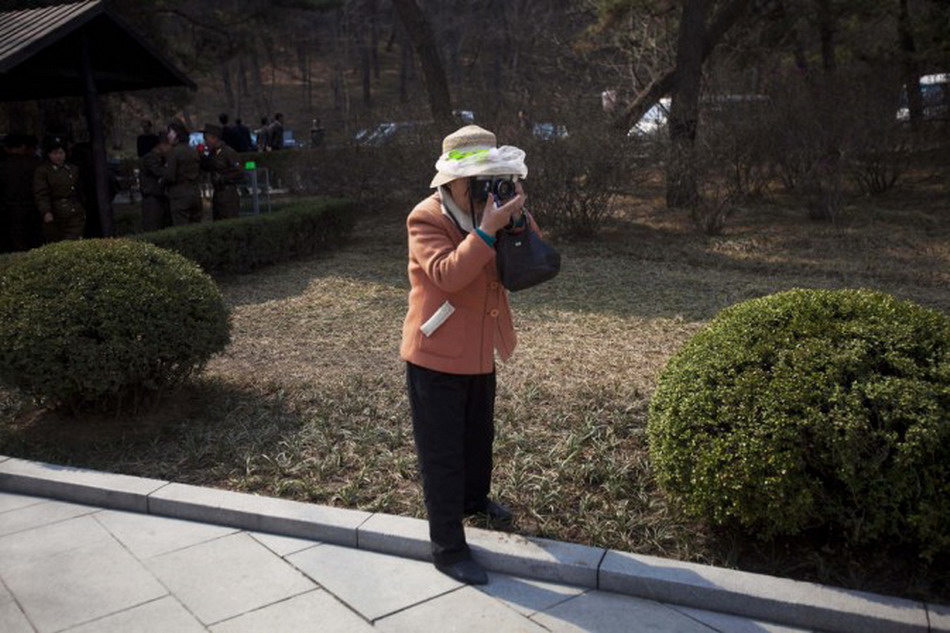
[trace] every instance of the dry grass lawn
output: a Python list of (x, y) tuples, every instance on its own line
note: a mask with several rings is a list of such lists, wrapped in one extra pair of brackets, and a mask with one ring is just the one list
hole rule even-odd
[[(763, 571), (950, 603), (950, 565), (926, 565), (900, 555), (849, 551), (819, 537), (768, 543), (699, 526), (682, 517), (654, 484), (645, 443), (646, 408), (657, 377), (669, 357), (716, 312), (735, 302), (795, 287), (871, 287), (950, 312), (950, 211), (945, 192), (936, 187), (855, 203), (834, 225), (810, 223), (802, 210), (775, 203), (749, 206), (732, 217), (722, 237), (698, 235), (683, 216), (662, 209), (656, 193), (618, 202), (617, 217), (594, 242), (557, 241), (564, 255), (563, 274), (550, 284), (511, 296), (521, 343), (513, 359), (500, 366), (494, 494), (515, 508), (519, 533)], [(0, 404), (0, 452), (361, 509), (421, 517), (423, 512), (398, 345), (407, 292), (404, 217), (407, 208), (365, 213), (351, 242), (324, 257), (280, 266), (221, 283), (233, 309), (233, 344), (210, 364), (201, 380), (157, 411), (135, 420), (70, 420), (32, 408), (8, 394)]]

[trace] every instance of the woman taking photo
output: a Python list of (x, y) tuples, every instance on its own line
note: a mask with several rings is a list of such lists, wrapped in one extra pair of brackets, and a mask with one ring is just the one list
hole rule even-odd
[[(483, 584), (488, 581), (484, 569), (473, 560), (463, 532), (463, 516), (482, 513), (494, 526), (512, 523), (510, 510), (489, 498), (494, 430), (495, 354), (505, 361), (515, 349), (516, 341), (506, 290), (499, 282), (494, 251), (496, 234), (510, 224), (518, 228), (532, 221), (523, 211), (525, 197), (519, 180), (527, 176), (524, 151), (508, 146), (497, 148), (495, 134), (471, 124), (446, 137), (431, 186), (437, 190), (413, 209), (407, 220), (409, 248), (409, 306), (403, 329), (401, 356), (407, 363), (407, 382), (415, 441), (422, 477), (435, 568), (465, 584)], [(503, 189), (513, 197), (503, 202), (496, 198)]]

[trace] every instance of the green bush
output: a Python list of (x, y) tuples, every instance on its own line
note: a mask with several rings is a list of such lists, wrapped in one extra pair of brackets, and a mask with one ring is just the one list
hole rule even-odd
[(794, 290), (742, 303), (725, 310), (671, 359), (661, 376), (650, 408), (648, 428), (652, 458), (660, 485), (682, 500), (686, 511), (721, 525), (737, 525), (766, 539), (822, 526), (858, 545), (889, 541), (916, 546), (924, 556), (950, 551), (950, 320), (944, 314), (868, 290)]
[(211, 274), (246, 272), (262, 266), (314, 254), (331, 248), (349, 234), (354, 224), (354, 206), (351, 202), (331, 199), (318, 201), (308, 200), (293, 204), (273, 213), (249, 216), (218, 222), (210, 222), (169, 228), (159, 231), (130, 236), (181, 254), (196, 262)]
[(197, 372), (230, 341), (228, 312), (216, 284), (189, 260), (149, 244), (127, 240), (86, 240), (53, 244), (19, 255), (0, 272), (0, 382), (52, 406), (114, 405), (118, 407), (184, 381)]

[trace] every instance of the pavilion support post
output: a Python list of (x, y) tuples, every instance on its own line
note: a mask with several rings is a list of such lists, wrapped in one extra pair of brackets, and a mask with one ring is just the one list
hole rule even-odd
[(102, 108), (94, 76), (88, 35), (83, 34), (81, 44), (81, 69), (87, 126), (89, 133), (92, 151), (92, 160), (98, 211), (103, 236), (110, 237), (114, 235), (114, 222), (109, 183)]

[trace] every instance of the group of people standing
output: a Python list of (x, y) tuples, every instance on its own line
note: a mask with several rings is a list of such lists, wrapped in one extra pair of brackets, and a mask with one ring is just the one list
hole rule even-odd
[(272, 121), (268, 121), (268, 117), (265, 116), (261, 118), (261, 125), (256, 131), (256, 150), (261, 152), (266, 151), (275, 151), (284, 149), (284, 131), (283, 114), (276, 113)]
[(153, 147), (147, 147), (148, 143), (139, 143), (139, 151), (145, 150), (141, 158), (139, 176), (142, 197), (143, 231), (154, 231), (170, 225), (175, 226), (200, 222), (203, 214), (200, 184), (201, 172), (209, 173), (213, 189), (212, 202), (212, 216), (215, 221), (238, 217), (240, 208), (238, 186), (244, 182), (244, 172), (237, 151), (225, 141), (225, 127), (207, 123), (203, 131), (204, 143), (195, 148), (190, 146), (188, 130), (181, 121), (175, 120), (168, 124), (163, 135), (155, 137)]
[(51, 135), (43, 140), (41, 157), (37, 156), (38, 141), (34, 135), (11, 133), (4, 138), (4, 155), (0, 165), (0, 219), (3, 225), (0, 235), (0, 252), (23, 251), (51, 242), (81, 238), (87, 229), (84, 184), (78, 167), (72, 162), (67, 162), (67, 152), (70, 148), (64, 137)]

